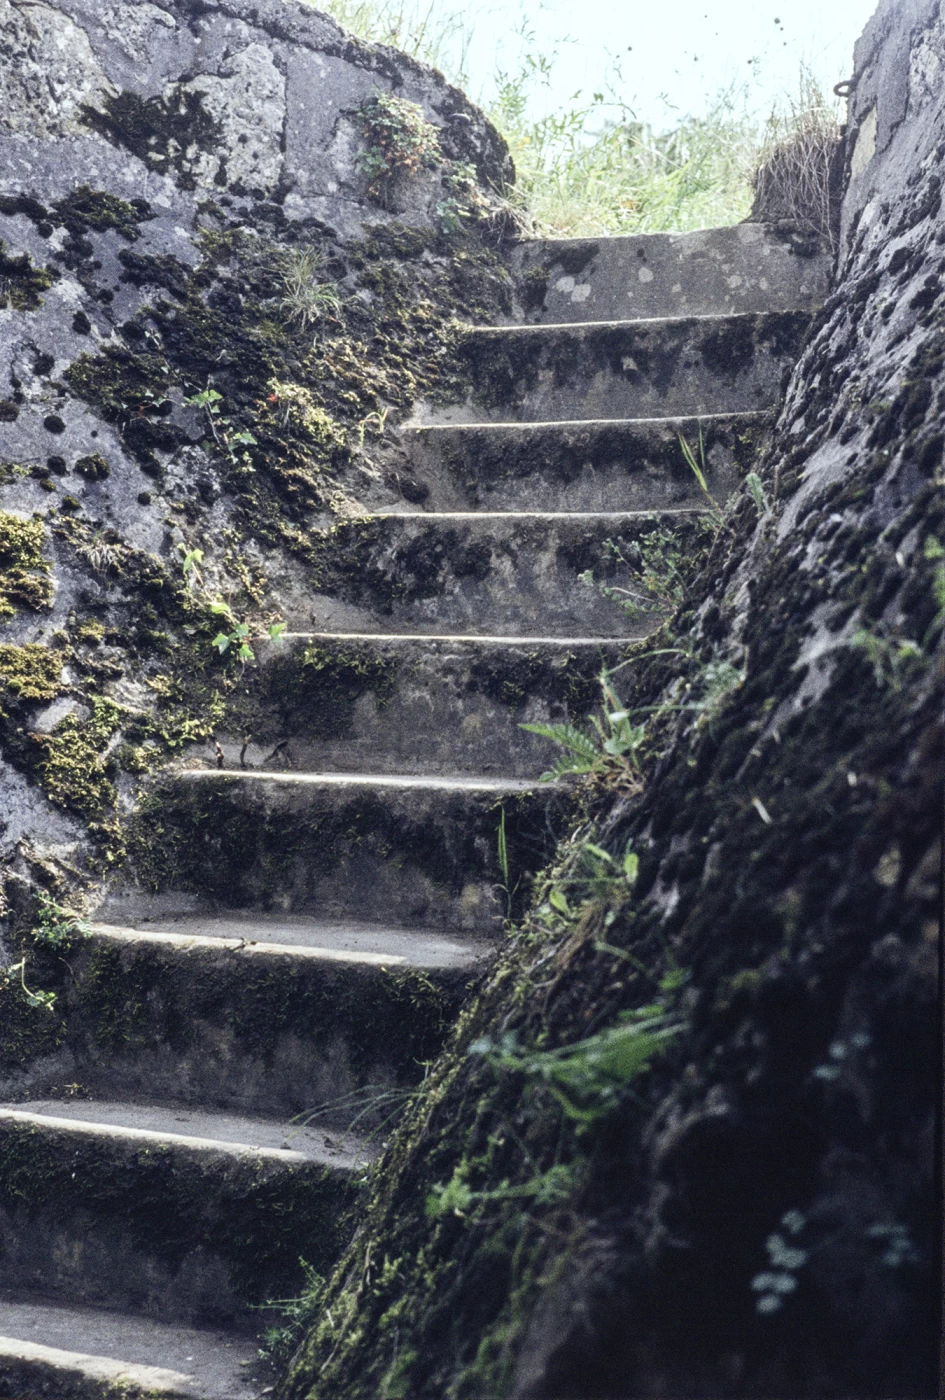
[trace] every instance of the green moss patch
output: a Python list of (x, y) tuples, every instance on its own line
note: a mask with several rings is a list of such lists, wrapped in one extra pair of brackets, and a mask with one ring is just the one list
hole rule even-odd
[(37, 610), (48, 607), (52, 601), (53, 585), (50, 575), (51, 565), (43, 553), (45, 540), (43, 522), (37, 519), (27, 519), (9, 512), (0, 511), (0, 620), (14, 616), (17, 606), (25, 606)]
[(96, 697), (92, 703), (92, 716), (86, 719), (69, 716), (58, 725), (52, 735), (38, 737), (37, 742), (42, 752), (38, 767), (41, 786), (51, 801), (91, 822), (100, 822), (114, 809), (115, 793), (113, 782), (116, 770), (107, 753), (109, 742), (121, 724), (121, 711), (112, 701)]
[(62, 690), (61, 678), (63, 661), (60, 653), (38, 644), (28, 644), (21, 646), (0, 643), (0, 684), (11, 694), (21, 700), (34, 701), (48, 701), (54, 699)]
[(129, 242), (136, 241), (140, 236), (139, 224), (152, 217), (150, 204), (144, 199), (124, 200), (110, 193), (82, 185), (53, 206), (59, 222), (65, 225), (71, 233), (81, 235), (91, 228), (97, 231), (113, 229)]
[(7, 253), (5, 243), (0, 239), (0, 309), (10, 308), (15, 311), (34, 311), (42, 305), (42, 293), (50, 288), (58, 279), (60, 275), (54, 268), (37, 269), (27, 254), (14, 256)]

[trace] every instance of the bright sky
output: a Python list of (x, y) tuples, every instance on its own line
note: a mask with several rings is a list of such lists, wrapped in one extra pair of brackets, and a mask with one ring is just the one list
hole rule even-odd
[(806, 64), (827, 90), (851, 74), (853, 45), (876, 7), (874, 0), (705, 0), (508, 0), (477, 16), (476, 39), (469, 53), (470, 95), (486, 89), (497, 62), (515, 71), (521, 49), (514, 30), (523, 25), (538, 36), (531, 46), (550, 56), (558, 48), (549, 95), (551, 107), (563, 107), (579, 88), (587, 96), (600, 89), (616, 59), (624, 75), (619, 93), (641, 119), (660, 125), (671, 125), (674, 112), (700, 114), (707, 99), (732, 82), (750, 82), (754, 104), (765, 115), (776, 98), (797, 94), (800, 65)]

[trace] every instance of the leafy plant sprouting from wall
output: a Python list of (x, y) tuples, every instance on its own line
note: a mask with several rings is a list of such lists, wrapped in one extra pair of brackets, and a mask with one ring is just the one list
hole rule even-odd
[(250, 643), (254, 640), (280, 641), (288, 625), (281, 620), (270, 624), (264, 629), (254, 631), (251, 625), (239, 619), (228, 602), (221, 597), (210, 595), (204, 587), (201, 566), (204, 560), (204, 551), (198, 547), (191, 550), (183, 549), (182, 570), (187, 591), (221, 621), (222, 627), (212, 639), (212, 644), (222, 656), (229, 652), (243, 663), (255, 661), (255, 654)]
[(367, 146), (358, 159), (359, 168), (368, 178), (368, 193), (383, 203), (396, 177), (415, 177), (424, 169), (433, 167), (443, 159), (436, 128), (428, 121), (419, 105), (395, 94), (379, 92), (359, 108), (358, 124)]
[(622, 1013), (614, 1024), (578, 1042), (548, 1050), (521, 1048), (513, 1031), (496, 1040), (486, 1035), (470, 1045), (468, 1054), (484, 1056), (497, 1072), (522, 1075), (526, 1082), (543, 1087), (556, 1099), (569, 1119), (586, 1128), (608, 1116), (622, 1102), (629, 1084), (648, 1069), (652, 1061), (682, 1029), (685, 1022), (671, 1010), (683, 976), (675, 969), (661, 980), (657, 999), (645, 1006)]
[(645, 736), (645, 726), (632, 724), (630, 715), (612, 686), (610, 674), (605, 668), (599, 679), (602, 695), (603, 718), (592, 716), (590, 731), (569, 723), (524, 723), (519, 727), (555, 742), (564, 751), (551, 769), (542, 775), (542, 781), (555, 781), (567, 775), (580, 775), (609, 771), (636, 778), (640, 769), (640, 750)]

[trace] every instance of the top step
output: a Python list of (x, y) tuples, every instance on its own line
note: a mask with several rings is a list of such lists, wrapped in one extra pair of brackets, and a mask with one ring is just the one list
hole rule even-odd
[(511, 323), (555, 324), (649, 318), (816, 309), (827, 295), (832, 260), (805, 236), (781, 231), (779, 225), (744, 223), (732, 226), (686, 233), (665, 233), (585, 239), (534, 240), (521, 243), (513, 250), (511, 263), (516, 289), (516, 313)]

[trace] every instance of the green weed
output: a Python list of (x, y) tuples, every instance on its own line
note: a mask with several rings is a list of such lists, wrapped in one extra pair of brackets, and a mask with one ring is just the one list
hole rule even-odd
[(622, 1014), (615, 1025), (574, 1044), (547, 1051), (519, 1049), (513, 1033), (508, 1033), (497, 1042), (486, 1036), (470, 1045), (469, 1054), (484, 1056), (498, 1072), (517, 1074), (544, 1087), (560, 1103), (567, 1117), (585, 1128), (607, 1116), (624, 1101), (626, 1089), (683, 1029), (683, 1021), (669, 1013), (668, 997), (662, 997), (650, 1005)]
[(581, 775), (612, 770), (637, 777), (640, 765), (639, 754), (646, 728), (631, 724), (630, 717), (612, 686), (609, 673), (605, 669), (600, 676), (602, 698), (603, 720), (596, 716), (591, 717), (592, 733), (569, 723), (524, 723), (520, 728), (551, 740), (564, 751), (551, 770), (542, 775), (542, 781), (555, 781), (567, 775)]
[(427, 119), (419, 105), (394, 94), (379, 92), (360, 108), (357, 119), (367, 147), (358, 157), (358, 167), (368, 178), (368, 189), (373, 198), (384, 202), (393, 181), (399, 177), (412, 178), (443, 160), (436, 129)]
[(249, 448), (258, 445), (253, 433), (239, 427), (222, 411), (223, 395), (208, 385), (206, 389), (186, 398), (184, 404), (204, 409), (213, 440), (237, 474), (241, 476), (252, 474), (255, 470)]
[(280, 267), (284, 290), (279, 303), (280, 310), (287, 320), (304, 331), (323, 320), (331, 318), (342, 309), (342, 299), (335, 284), (324, 278), (325, 264), (324, 256), (318, 249), (310, 248), (290, 249), (283, 256)]

